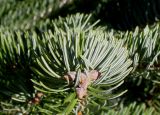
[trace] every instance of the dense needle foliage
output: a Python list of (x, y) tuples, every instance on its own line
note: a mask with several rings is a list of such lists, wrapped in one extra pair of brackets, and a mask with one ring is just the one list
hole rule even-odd
[[(51, 115), (55, 114), (62, 115), (82, 114), (87, 115), (107, 115), (151, 115), (160, 113), (160, 75), (159, 71), (160, 67), (160, 29), (159, 24), (160, 12), (159, 8), (160, 4), (158, 0), (143, 0), (140, 2), (136, 0), (108, 0), (58, 0), (0, 0), (0, 89), (0, 114), (17, 115), (21, 114), (32, 115), (42, 114)], [(137, 8), (134, 4), (139, 5)]]

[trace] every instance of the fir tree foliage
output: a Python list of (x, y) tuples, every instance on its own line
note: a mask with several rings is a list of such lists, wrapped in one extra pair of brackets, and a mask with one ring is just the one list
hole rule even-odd
[[(159, 96), (158, 92), (159, 86), (159, 65), (160, 51), (159, 46), (160, 48), (159, 41), (159, 24), (158, 24), (152, 27), (147, 26), (142, 30), (137, 27), (134, 32), (119, 33), (120, 35), (121, 33), (120, 38), (124, 39), (124, 44), (127, 45), (131, 59), (133, 60), (133, 68), (134, 68), (130, 74), (127, 78), (124, 86), (122, 84), (122, 87), (126, 87), (128, 90), (128, 91), (124, 97), (123, 97), (125, 101), (123, 103), (129, 102), (135, 100), (138, 102), (145, 102), (147, 106), (155, 108), (154, 109), (154, 110), (159, 112)], [(131, 96), (132, 98), (134, 100), (131, 100)], [(132, 92), (136, 92), (136, 94), (134, 93)]]
[(0, 3), (1, 10), (0, 11), (0, 16), (1, 20), (0, 25), (2, 26), (6, 26), (15, 29), (29, 29), (35, 26), (37, 26), (42, 23), (47, 18), (51, 16), (52, 17), (53, 15), (53, 17), (57, 15), (59, 11), (65, 7), (66, 7), (73, 3), (73, 0), (36, 0), (1, 0)]
[(0, 97), (3, 101), (1, 102), (1, 106), (2, 110), (4, 113), (13, 114), (18, 111), (22, 111), (25, 113), (27, 110), (25, 106), (27, 106), (27, 101), (31, 99), (33, 94), (35, 93), (33, 87), (33, 85), (30, 79), (33, 78), (33, 73), (30, 68), (31, 65), (33, 65), (34, 59), (33, 51), (36, 49), (37, 45), (36, 41), (37, 39), (37, 34), (34, 32), (26, 32), (18, 30), (17, 31), (13, 31), (9, 29), (5, 28), (1, 28), (0, 37), (0, 47), (1, 45), (0, 52), (0, 71), (1, 69), (0, 76)]
[[(115, 93), (114, 90), (122, 84), (124, 79), (132, 69), (130, 66), (132, 62), (129, 58), (127, 49), (123, 46), (123, 40), (113, 39), (110, 34), (105, 32), (103, 27), (96, 28), (95, 26), (97, 22), (93, 23), (93, 24), (89, 22), (91, 15), (75, 14), (77, 15), (72, 15), (65, 18), (60, 18), (52, 22), (52, 29), (45, 32), (40, 35), (33, 31), (24, 32), (18, 30), (14, 31), (4, 28), (1, 29), (1, 63), (2, 74), (1, 81), (4, 85), (1, 91), (2, 94), (11, 97), (11, 102), (6, 101), (1, 103), (1, 106), (5, 112), (10, 113), (17, 112), (21, 112), (26, 114), (39, 112), (40, 113), (55, 114), (67, 113), (65, 114), (84, 112), (86, 105), (98, 102), (102, 104), (109, 105), (109, 100), (113, 100), (122, 95), (125, 91), (119, 93)], [(71, 81), (67, 82), (67, 78), (63, 76), (69, 75), (71, 71), (75, 72), (75, 78)], [(40, 90), (44, 96), (44, 103), (42, 102), (39, 106), (39, 101), (41, 100), (41, 96), (37, 96)], [(3, 66), (9, 66), (14, 69), (10, 75)], [(82, 76), (83, 74), (85, 83), (81, 84)], [(96, 76), (90, 71), (95, 71)], [(12, 106), (15, 102), (17, 106)], [(32, 86), (31, 80), (35, 86)], [(12, 77), (17, 77), (18, 79), (14, 78)]]
[[(112, 114), (119, 115), (132, 115), (130, 114), (135, 115), (149, 115), (158, 114), (154, 112), (154, 108), (147, 108), (145, 104), (144, 103), (140, 104), (138, 104), (135, 102), (131, 103), (133, 104), (128, 105), (128, 107), (123, 107), (123, 106), (122, 104), (120, 108), (123, 108), (118, 111), (114, 110), (109, 110), (107, 114), (110, 115), (114, 115)], [(103, 115), (105, 115), (105, 112), (100, 113)]]
[[(38, 65), (41, 69), (32, 68), (39, 76), (39, 81), (32, 80), (35, 84), (35, 88), (40, 91), (47, 93), (62, 94), (62, 96), (65, 91), (68, 95), (65, 99), (71, 98), (71, 95), (68, 94), (68, 92), (76, 92), (79, 97), (77, 90), (75, 91), (79, 86), (81, 77), (81, 73), (84, 72), (89, 75), (89, 71), (93, 70), (97, 70), (101, 74), (98, 79), (95, 80), (88, 88), (87, 97), (82, 100), (78, 101), (76, 96), (72, 97), (72, 101), (67, 107), (65, 112), (68, 112), (68, 107), (74, 108), (75, 105), (77, 105), (76, 112), (83, 108), (84, 105), (80, 103), (88, 103), (97, 101), (101, 100), (101, 103), (103, 103), (102, 100), (108, 101), (109, 99), (113, 99), (123, 94), (125, 92), (121, 92), (120, 94), (113, 95), (113, 90), (123, 83), (123, 79), (128, 75), (132, 68), (130, 68), (131, 62), (128, 58), (128, 53), (127, 49), (123, 46), (123, 42), (120, 40), (114, 39), (106, 33), (104, 32), (102, 28), (94, 29), (93, 25), (89, 25), (88, 21), (91, 16), (84, 17), (78, 14), (73, 17), (68, 17), (66, 22), (59, 19), (58, 23), (62, 27), (57, 27), (56, 23), (53, 22), (54, 26), (54, 32), (49, 31), (45, 33), (44, 37), (46, 41), (44, 45), (47, 45), (47, 48), (42, 48), (38, 49), (42, 52), (42, 56), (36, 59)], [(67, 85), (67, 82), (64, 77), (66, 74), (71, 72), (75, 72), (75, 78), (71, 84)], [(92, 99), (94, 97), (98, 98), (96, 100)], [(52, 85), (56, 83), (58, 85)]]
[[(0, 109), (2, 114), (48, 114), (46, 115), (55, 114), (107, 114), (112, 115), (127, 114), (146, 115), (157, 114), (160, 112), (159, 77), (160, 42), (159, 38), (159, 25), (158, 23), (151, 27), (147, 25), (144, 29), (138, 27), (134, 30), (124, 32), (111, 30), (107, 27), (96, 25), (101, 20), (95, 21), (92, 15), (81, 14), (67, 15), (65, 13), (69, 11), (74, 12), (86, 10), (89, 12), (92, 10), (94, 15), (99, 16), (95, 13), (99, 13), (107, 8), (106, 4), (114, 3), (114, 0), (109, 0), (94, 1), (91, 5), (91, 9), (87, 9), (83, 4), (93, 2), (89, 0), (86, 1), (63, 0), (30, 1), (24, 0), (2, 0), (0, 6), (1, 7), (0, 14), (0, 72)], [(141, 11), (132, 15), (137, 16), (140, 18), (136, 18), (136, 22), (140, 23), (147, 19), (155, 20), (155, 15), (158, 20), (158, 8), (156, 3), (160, 3), (157, 0), (153, 1), (147, 0), (150, 4), (147, 8), (148, 14), (144, 14), (148, 17), (142, 18)], [(117, 27), (120, 28), (127, 25), (131, 27), (136, 26), (127, 22), (132, 22), (128, 16), (123, 18), (128, 21)], [(52, 20), (50, 19), (59, 15), (59, 14), (65, 16)], [(155, 14), (153, 17), (150, 9), (154, 9)], [(118, 0), (115, 0), (115, 4), (118, 1), (119, 5), (123, 5)], [(107, 15), (106, 11), (101, 13)], [(128, 11), (123, 13), (125, 14), (129, 12)]]

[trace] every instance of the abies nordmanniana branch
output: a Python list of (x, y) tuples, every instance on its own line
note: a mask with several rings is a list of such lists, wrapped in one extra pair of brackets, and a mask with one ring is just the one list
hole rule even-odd
[[(82, 112), (90, 114), (95, 113), (103, 113), (108, 111), (108, 107), (115, 104), (119, 100), (124, 100), (125, 97), (121, 98), (120, 96), (125, 93), (127, 88), (121, 87), (126, 77), (125, 84), (128, 79), (132, 81), (133, 76), (138, 76), (153, 78), (152, 73), (157, 71), (159, 55), (159, 43), (158, 45), (159, 37), (159, 25), (151, 29), (147, 26), (143, 31), (139, 31), (138, 28), (133, 32), (126, 32), (126, 33), (111, 31), (104, 27), (94, 26), (99, 22), (91, 23), (91, 15), (76, 14), (68, 16), (65, 18), (59, 18), (53, 21), (46, 22), (39, 27), (45, 28), (44, 32), (40, 31), (38, 32), (33, 30), (27, 31), (14, 31), (1, 27), (0, 38), (0, 67), (1, 71), (0, 76), (0, 81), (3, 87), (0, 90), (1, 97), (5, 97), (7, 95), (11, 101), (5, 101), (0, 105), (4, 112), (20, 112), (29, 114), (30, 113), (36, 113), (36, 112), (49, 114), (66, 113), (68, 114)], [(137, 71), (137, 68), (146, 69), (146, 71)], [(155, 77), (153, 83), (157, 83), (158, 77)], [(17, 106), (13, 106), (14, 102)], [(131, 108), (135, 105), (131, 104)], [(47, 27), (44, 27), (46, 23)], [(150, 92), (151, 88), (148, 89)], [(48, 30), (48, 25), (50, 25)]]
[[(128, 57), (128, 53), (127, 49), (122, 45), (124, 45), (122, 40), (118, 40), (113, 38), (108, 34), (104, 32), (103, 28), (93, 28), (92, 25), (88, 25), (88, 16), (85, 22), (80, 21), (84, 18), (81, 16), (76, 15), (80, 20), (76, 19), (76, 23), (74, 17), (70, 17), (65, 23), (61, 23), (61, 27), (57, 28), (56, 23), (54, 26), (55, 29), (54, 34), (50, 31), (43, 36), (47, 39), (47, 49), (42, 48), (39, 48), (43, 55), (36, 59), (38, 65), (41, 69), (31, 68), (39, 74), (41, 81), (31, 80), (35, 83), (35, 88), (40, 91), (45, 92), (57, 94), (63, 94), (64, 98), (66, 98), (71, 95), (67, 93), (64, 97), (64, 92), (68, 93), (75, 90), (77, 97), (72, 97), (72, 102), (76, 107), (72, 107), (77, 111), (83, 111), (83, 109), (87, 103), (95, 103), (99, 102), (106, 104), (108, 100), (113, 99), (119, 96), (125, 92), (115, 95), (113, 94), (113, 90), (115, 89), (123, 83), (124, 78), (128, 75), (132, 68), (130, 69), (131, 61)], [(49, 81), (56, 81), (56, 87), (52, 84), (48, 84), (48, 81), (42, 81), (46, 76)], [(69, 82), (69, 87), (66, 83), (66, 80), (63, 78), (66, 78)], [(60, 105), (59, 107), (64, 106)], [(69, 110), (67, 110), (67, 108), (65, 112)]]
[[(34, 90), (42, 92), (49, 98), (53, 95), (54, 100), (64, 100), (64, 102), (53, 102), (50, 100), (49, 104), (54, 105), (59, 104), (55, 107), (60, 111), (54, 110), (49, 112), (56, 113), (68, 113), (72, 112), (85, 111), (84, 107), (90, 103), (96, 103), (100, 101), (102, 105), (103, 104), (107, 105), (107, 102), (111, 99), (113, 99), (123, 94), (124, 92), (119, 93), (115, 95), (113, 90), (120, 86), (123, 82), (124, 78), (128, 75), (131, 70), (130, 66), (132, 62), (129, 58), (127, 49), (123, 45), (123, 41), (113, 38), (100, 27), (96, 28), (95, 26), (96, 22), (92, 24), (89, 22), (91, 15), (82, 15), (78, 14), (66, 17), (65, 19), (61, 18), (52, 22), (53, 28), (52, 30), (48, 30), (40, 35), (37, 35), (36, 32), (32, 31), (25, 32), (21, 31), (12, 31), (5, 28), (1, 28), (1, 53), (0, 57), (1, 67), (1, 78), (0, 82), (4, 83), (5, 90), (1, 89), (1, 94), (11, 97), (13, 102), (16, 101), (21, 102), (32, 105), (25, 107), (25, 109), (32, 111), (32, 107), (33, 101), (28, 101), (34, 96)], [(70, 98), (74, 101), (71, 102), (66, 98)], [(2, 104), (2, 107), (5, 108), (6, 106)], [(73, 76), (69, 75), (74, 72)], [(67, 84), (67, 78), (69, 81)], [(42, 106), (46, 106), (47, 103)], [(73, 80), (69, 79), (73, 78)], [(34, 87), (32, 86), (34, 83)], [(97, 97), (93, 99), (93, 97)], [(7, 68), (10, 67), (11, 69)]]

